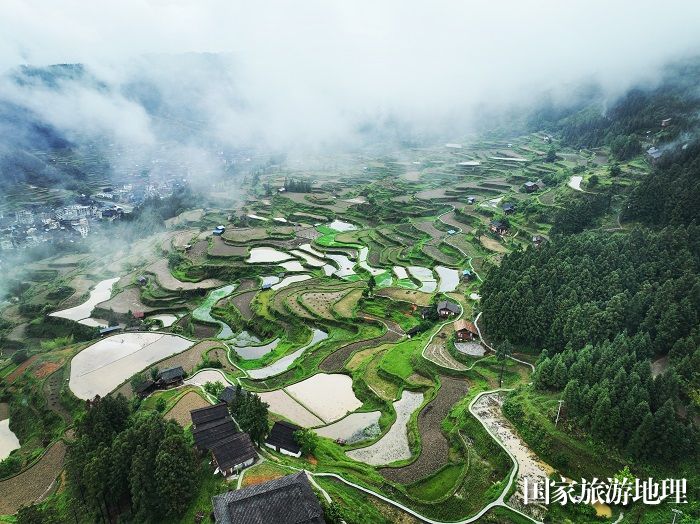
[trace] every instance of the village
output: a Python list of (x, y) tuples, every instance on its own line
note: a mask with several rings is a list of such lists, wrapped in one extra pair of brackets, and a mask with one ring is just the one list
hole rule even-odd
[[(46, 425), (58, 438), (40, 449), (36, 440), (14, 441), (10, 455), (22, 467), (16, 476), (0, 481), (0, 489), (13, 494), (0, 505), (0, 513), (12, 513), (37, 496), (19, 487), (30, 482), (60, 498), (53, 480), (63, 470), (70, 425), (80, 413), (107, 409), (105, 403), (123, 397), (138, 413), (156, 413), (189, 436), (203, 480), (183, 519), (246, 523), (253, 513), (264, 522), (324, 522), (332, 505), (341, 511), (366, 512), (373, 521), (466, 520), (485, 511), (539, 522), (544, 508), (521, 504), (522, 471), (547, 475), (553, 470), (530, 450), (499, 410), (499, 391), (528, 382), (533, 368), (533, 355), (498, 353), (480, 331), (480, 285), (491, 267), (497, 266), (505, 254), (517, 249), (544, 249), (550, 236), (550, 214), (573, 193), (593, 190), (590, 180), (609, 181), (607, 158), (603, 151), (574, 151), (557, 146), (549, 135), (534, 134), (501, 141), (451, 143), (401, 152), (402, 159), (342, 157), (337, 175), (278, 163), (247, 172), (235, 206), (220, 207), (228, 193), (218, 185), (215, 204), (197, 207), (167, 221), (167, 229), (106, 257), (97, 254), (59, 255), (33, 266), (56, 274), (5, 311), (14, 322), (5, 332), (12, 349), (4, 351), (0, 372), (7, 382), (3, 393), (12, 400), (26, 381), (43, 380), (49, 411), (60, 415)], [(174, 179), (161, 184), (106, 187), (73, 205), (52, 209), (23, 210), (5, 218), (4, 245), (13, 248), (50, 238), (54, 229), (79, 238), (106, 221), (118, 220), (148, 198), (164, 198), (180, 189)], [(634, 179), (645, 165), (630, 163), (617, 180)], [(24, 348), (29, 338), (54, 349), (38, 354)], [(38, 448), (45, 454), (34, 465), (28, 457)]]

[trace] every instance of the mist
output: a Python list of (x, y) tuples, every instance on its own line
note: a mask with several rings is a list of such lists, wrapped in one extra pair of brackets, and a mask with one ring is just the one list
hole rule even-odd
[(170, 139), (189, 148), (245, 147), (290, 152), (350, 149), (377, 141), (377, 132), (400, 129), (402, 133), (434, 137), (464, 136), (482, 113), (526, 105), (544, 93), (566, 103), (578, 85), (595, 83), (607, 97), (614, 97), (634, 85), (654, 85), (664, 64), (699, 53), (699, 4), (671, 0), (662, 7), (653, 2), (431, 2), (331, 3), (314, 0), (289, 5), (279, 1), (255, 5), (242, 2), (128, 1), (87, 5), (83, 2), (5, 1), (0, 8), (0, 67), (8, 72), (23, 64), (39, 66), (61, 63), (84, 63), (85, 73), (48, 87), (40, 83), (2, 84), (2, 98), (29, 109), (73, 140), (99, 136), (131, 148), (150, 148)]

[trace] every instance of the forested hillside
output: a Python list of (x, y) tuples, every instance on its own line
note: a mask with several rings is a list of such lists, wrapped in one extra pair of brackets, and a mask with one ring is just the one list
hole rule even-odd
[[(690, 78), (698, 78), (697, 67), (686, 70), (687, 77), (678, 77), (652, 90), (633, 90), (603, 113), (592, 107), (547, 122), (565, 144), (589, 147), (606, 146), (617, 161), (627, 161), (652, 143), (664, 152), (645, 177), (626, 194), (621, 218), (625, 226), (619, 231), (596, 230), (597, 222), (589, 218), (610, 212), (607, 206), (611, 192), (572, 196), (578, 202), (557, 214), (550, 244), (509, 254), (489, 274), (483, 286), (483, 323), (487, 335), (497, 344), (508, 340), (523, 350), (541, 354), (533, 381), (536, 391), (562, 393), (567, 420), (585, 435), (617, 449), (621, 455), (654, 464), (682, 462), (697, 454), (698, 431), (695, 423), (700, 409), (700, 151), (696, 135), (698, 99)], [(504, 410), (515, 422), (523, 424), (526, 417), (519, 402), (506, 402)], [(659, 367), (653, 375), (651, 362), (668, 355), (668, 367)], [(661, 119), (671, 118), (673, 123), (659, 130)]]

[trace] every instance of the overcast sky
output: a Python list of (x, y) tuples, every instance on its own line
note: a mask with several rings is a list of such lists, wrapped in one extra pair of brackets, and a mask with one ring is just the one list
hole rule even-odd
[[(578, 81), (598, 82), (613, 96), (635, 83), (654, 82), (663, 63), (697, 53), (700, 49), (700, 2), (682, 0), (654, 1), (534, 1), (429, 1), (393, 0), (204, 1), (124, 0), (112, 2), (76, 0), (1, 0), (0, 5), (0, 70), (22, 64), (85, 63), (115, 85), (133, 78), (135, 69), (146, 75), (142, 55), (196, 52), (227, 53), (236, 87), (236, 104), (219, 81), (209, 82), (205, 71), (190, 80), (204, 85), (196, 103), (222, 136), (263, 139), (275, 143), (296, 142), (301, 132), (310, 142), (328, 136), (341, 140), (362, 119), (393, 115), (427, 128), (455, 114), (465, 114), (484, 103), (495, 105), (521, 102), (547, 88), (562, 96)], [(58, 113), (65, 121), (76, 110), (88, 118), (94, 103), (107, 119), (129, 114), (129, 103), (117, 98), (104, 101), (72, 88), (72, 102), (53, 99), (37, 102), (40, 108)], [(146, 71), (166, 89), (178, 73), (177, 62), (165, 71)], [(142, 139), (148, 141), (149, 124), (134, 107)], [(117, 131), (129, 135), (133, 129), (117, 124)], [(69, 105), (63, 112), (54, 108), (63, 103)], [(172, 97), (187, 95), (170, 89)], [(183, 67), (182, 76), (193, 75)]]

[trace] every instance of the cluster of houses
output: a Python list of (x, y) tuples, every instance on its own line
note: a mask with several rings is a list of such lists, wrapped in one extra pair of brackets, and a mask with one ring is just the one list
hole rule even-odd
[[(218, 524), (325, 524), (322, 508), (305, 472), (300, 472), (212, 497), (212, 520)], [(229, 385), (219, 396), (220, 403), (191, 411), (192, 433), (196, 449), (201, 453), (210, 453), (215, 474), (234, 475), (258, 461), (258, 453), (248, 434), (238, 430), (229, 412), (229, 403), (235, 402), (237, 391)], [(297, 457), (301, 456), (301, 449), (294, 436), (299, 427), (284, 421), (278, 421), (273, 426), (264, 445), (286, 455)]]
[(8, 215), (0, 214), (0, 250), (9, 250), (25, 248), (47, 243), (57, 243), (68, 242), (87, 237), (99, 222), (118, 220), (126, 216), (133, 205), (138, 205), (148, 198), (169, 196), (181, 183), (169, 180), (159, 183), (137, 184), (128, 184), (118, 188), (107, 187), (92, 196), (79, 195), (72, 204), (57, 207), (37, 204), (27, 206)]
[(193, 426), (192, 433), (196, 449), (202, 453), (210, 452), (215, 470), (215, 474), (219, 473), (227, 477), (234, 474), (251, 465), (257, 460), (258, 456), (252, 441), (247, 433), (239, 432), (230, 414), (226, 402), (193, 410), (190, 413)]
[[(190, 412), (193, 427), (192, 431), (196, 449), (202, 453), (211, 453), (214, 474), (220, 474), (226, 477), (236, 474), (255, 463), (258, 457), (257, 452), (248, 434), (238, 431), (229, 411), (229, 405), (236, 400), (236, 390), (228, 385), (219, 396), (219, 403), (214, 405), (196, 409)], [(271, 429), (265, 441), (265, 446), (280, 453), (297, 458), (301, 456), (301, 448), (295, 437), (295, 432), (300, 431), (300, 427), (285, 421), (276, 421)]]

